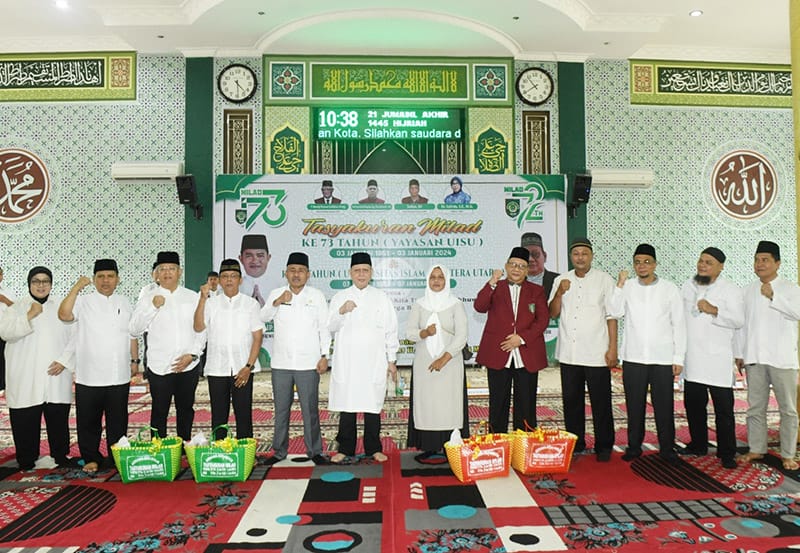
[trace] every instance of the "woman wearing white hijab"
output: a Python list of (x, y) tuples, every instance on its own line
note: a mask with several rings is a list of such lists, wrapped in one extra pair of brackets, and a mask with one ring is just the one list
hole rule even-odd
[(443, 463), (447, 460), (441, 454), (444, 443), (448, 441), (453, 430), (459, 429), (463, 437), (468, 437), (468, 425), (466, 385), (462, 350), (467, 340), (467, 318), (463, 303), (450, 292), (450, 275), (447, 267), (437, 264), (430, 268), (427, 274), (425, 295), (414, 304), (407, 322), (406, 338), (416, 344), (411, 383), (411, 408), (409, 414), (408, 445), (424, 451), (414, 459), (424, 463)]

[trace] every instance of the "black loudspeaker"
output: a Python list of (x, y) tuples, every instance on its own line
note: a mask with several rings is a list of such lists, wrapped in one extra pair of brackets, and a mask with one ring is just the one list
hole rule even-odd
[(590, 195), (592, 178), (591, 175), (581, 174), (576, 175), (574, 180), (572, 200), (568, 206), (570, 210), (570, 217), (575, 218), (577, 215), (577, 210), (580, 204), (588, 203)]
[(176, 181), (178, 197), (181, 204), (192, 206), (196, 204), (197, 199), (196, 190), (196, 184), (193, 175), (181, 175), (176, 177)]
[(592, 179), (591, 175), (580, 174), (575, 176), (573, 192), (573, 203), (588, 203), (590, 194)]

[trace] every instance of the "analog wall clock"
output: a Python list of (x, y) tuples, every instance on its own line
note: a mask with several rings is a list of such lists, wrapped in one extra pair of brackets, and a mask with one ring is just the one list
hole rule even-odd
[(224, 68), (220, 73), (217, 81), (218, 89), (224, 98), (229, 101), (235, 103), (242, 103), (251, 99), (255, 94), (257, 87), (257, 78), (255, 72), (248, 66), (241, 64), (231, 64)]
[(545, 70), (538, 68), (528, 68), (520, 73), (515, 83), (517, 95), (524, 103), (535, 106), (543, 104), (552, 96), (554, 89), (554, 83), (550, 74)]

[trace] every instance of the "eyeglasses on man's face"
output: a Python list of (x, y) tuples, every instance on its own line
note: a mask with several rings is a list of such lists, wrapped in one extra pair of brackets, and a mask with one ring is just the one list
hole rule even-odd
[(521, 270), (527, 270), (528, 266), (528, 264), (524, 263), (512, 262), (508, 261), (506, 265), (510, 268)]
[(641, 265), (648, 266), (655, 264), (655, 261), (650, 259), (647, 259), (643, 260), (634, 260), (633, 263), (636, 267), (637, 266)]

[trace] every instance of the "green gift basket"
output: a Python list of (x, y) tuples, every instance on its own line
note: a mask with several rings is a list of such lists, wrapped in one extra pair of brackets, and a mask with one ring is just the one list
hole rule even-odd
[[(214, 441), (212, 445), (202, 446), (185, 445), (186, 457), (196, 482), (229, 481), (246, 481), (254, 467), (257, 441), (253, 438), (247, 438), (239, 439), (231, 438), (229, 434), (226, 438)], [(228, 428), (228, 425), (222, 425), (216, 428)]]
[(124, 483), (143, 481), (173, 481), (180, 470), (181, 462), (182, 439), (178, 437), (160, 438), (155, 428), (150, 428), (154, 436), (150, 441), (142, 440), (141, 434), (148, 428), (142, 428), (137, 435), (137, 439), (130, 442), (130, 446), (122, 447), (115, 444), (111, 446), (112, 455), (117, 469)]

